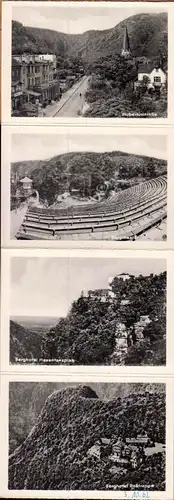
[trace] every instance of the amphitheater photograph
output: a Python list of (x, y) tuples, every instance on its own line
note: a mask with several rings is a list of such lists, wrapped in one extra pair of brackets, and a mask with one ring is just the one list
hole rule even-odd
[(167, 240), (167, 135), (137, 135), (118, 135), (111, 130), (110, 134), (104, 135), (94, 128), (94, 131), (80, 134), (73, 131), (70, 135), (53, 132), (48, 134), (42, 133), (12, 133), (11, 139), (10, 224), (10, 238), (18, 240), (88, 240), (131, 241), (140, 240), (163, 241)]
[(167, 264), (165, 258), (139, 257), (126, 258), (122, 256), (122, 252), (117, 253), (117, 257), (110, 256), (78, 257), (63, 257), (43, 256), (41, 248), (40, 256), (12, 257), (10, 261), (10, 300), (9, 323), (10, 350), (9, 357), (10, 365), (84, 365), (89, 366), (93, 365), (162, 366), (166, 366), (166, 345), (167, 329), (166, 325), (167, 305)]

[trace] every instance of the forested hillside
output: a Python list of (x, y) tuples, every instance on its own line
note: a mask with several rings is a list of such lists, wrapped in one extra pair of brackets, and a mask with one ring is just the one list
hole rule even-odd
[[(107, 181), (109, 184), (107, 189), (111, 189), (120, 190), (144, 179), (153, 178), (167, 171), (167, 162), (164, 160), (144, 156), (129, 154), (117, 151), (100, 153), (90, 152), (76, 152), (59, 155), (44, 161), (25, 161), (12, 163), (11, 168), (12, 173), (18, 173), (19, 177), (26, 175), (30, 176), (33, 181), (33, 187), (37, 189), (41, 200), (47, 200), (50, 205), (55, 202), (58, 195), (64, 193), (67, 188), (67, 181), (70, 191), (75, 188), (79, 190), (79, 194), (82, 198), (96, 195), (97, 190)], [(89, 182), (89, 174), (90, 176), (90, 185)]]
[[(100, 490), (105, 489), (107, 484), (118, 485), (131, 483), (136, 486), (137, 482), (143, 490), (146, 483), (151, 489), (160, 490), (165, 490), (165, 479), (164, 454), (160, 453), (147, 457), (145, 462), (135, 471), (126, 471), (122, 474), (110, 475), (108, 460), (94, 461), (87, 454), (89, 448), (96, 440), (102, 437), (112, 438), (120, 436), (124, 438), (135, 435), (143, 429), (157, 442), (165, 444), (165, 399), (164, 386), (159, 384), (156, 391), (151, 389), (152, 385), (148, 389), (148, 384), (138, 384), (138, 394), (135, 388), (131, 387), (129, 393), (129, 384), (125, 384), (129, 394), (105, 401), (98, 397), (93, 387), (86, 386), (68, 387), (52, 393), (46, 401), (39, 416), (27, 438), (23, 442), (19, 448), (14, 451), (9, 460), (9, 489), (43, 489), (47, 490), (66, 489), (70, 490), (85, 489)], [(11, 402), (10, 413), (10, 424), (15, 417), (16, 408)], [(14, 419), (13, 424), (10, 428), (10, 437), (12, 438), (14, 431)], [(30, 399), (36, 387), (36, 383), (34, 387), (30, 387)], [(39, 384), (41, 391), (42, 395), (43, 384)], [(12, 387), (14, 405), (14, 387)], [(25, 416), (22, 416), (22, 421), (25, 422)], [(15, 395), (17, 398), (20, 388)]]
[(151, 364), (165, 364), (165, 357), (166, 343), (165, 339), (166, 329), (166, 272), (159, 275), (133, 277), (125, 282), (117, 277), (113, 280), (112, 289), (116, 296), (111, 300), (107, 300), (103, 303), (100, 296), (92, 297), (85, 297), (81, 295), (78, 300), (73, 303), (70, 311), (66, 318), (61, 319), (58, 325), (50, 330), (44, 339), (42, 347), (44, 358), (61, 360), (64, 359), (74, 360), (75, 364), (112, 364), (113, 360), (112, 356), (114, 352), (114, 363), (119, 364), (119, 347), (117, 351), (117, 331), (120, 323), (124, 323), (128, 334), (130, 329), (134, 329), (136, 324), (139, 320), (141, 315), (147, 315), (151, 321), (145, 328), (143, 332), (143, 339), (141, 343), (135, 341), (134, 345), (129, 347), (122, 363), (130, 365)]
[(46, 29), (27, 27), (16, 21), (12, 21), (12, 50), (13, 54), (18, 54), (23, 52), (34, 53), (54, 53), (60, 56), (69, 57), (78, 56), (82, 58), (86, 64), (96, 61), (101, 57), (107, 57), (114, 54), (120, 53), (123, 43), (124, 30), (126, 25), (129, 33), (132, 56), (159, 57), (159, 49), (165, 56), (167, 53), (167, 13), (149, 14), (139, 14), (132, 16), (121, 22), (113, 28), (101, 31), (88, 31), (82, 34), (70, 35)]

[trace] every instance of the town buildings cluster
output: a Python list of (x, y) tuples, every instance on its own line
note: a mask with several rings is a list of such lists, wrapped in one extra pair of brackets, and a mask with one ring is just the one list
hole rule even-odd
[(122, 471), (130, 468), (135, 469), (139, 467), (145, 460), (146, 456), (145, 452), (145, 448), (154, 446), (155, 444), (149, 437), (145, 431), (144, 433), (140, 434), (135, 437), (127, 437), (123, 440), (122, 436), (117, 439), (112, 438), (112, 439), (103, 437), (99, 439), (95, 442), (93, 446), (88, 449), (87, 456), (95, 460), (101, 461), (108, 457), (111, 467), (110, 472), (116, 472), (115, 469), (119, 467)]
[(48, 103), (53, 100), (59, 100), (60, 96), (60, 85), (57, 74), (56, 61), (56, 55), (52, 54), (39, 54), (35, 55), (27, 54), (15, 55), (12, 58), (12, 86), (11, 90), (12, 94), (11, 96), (12, 100), (12, 113), (15, 110), (21, 109), (29, 103), (39, 105), (39, 104)]

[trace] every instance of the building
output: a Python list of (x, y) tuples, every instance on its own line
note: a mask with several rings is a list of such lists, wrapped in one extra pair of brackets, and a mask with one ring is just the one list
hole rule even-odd
[(12, 110), (17, 109), (21, 107), (23, 103), (23, 95), (22, 80), (21, 63), (19, 62), (14, 58), (12, 58), (12, 81), (11, 85), (12, 105)]
[(86, 297), (90, 297), (92, 299), (97, 299), (101, 301), (102, 302), (108, 302), (106, 301), (112, 302), (115, 297), (114, 291), (113, 293), (112, 290), (108, 289), (97, 289), (93, 290), (85, 291), (85, 295)]
[(119, 273), (121, 274), (117, 274), (117, 278), (119, 279), (123, 279), (121, 280), (125, 281), (131, 278), (131, 277), (132, 276), (127, 273)]
[(12, 110), (21, 109), (26, 103), (39, 104), (60, 98), (60, 85), (57, 77), (56, 60), (55, 61), (56, 56), (52, 55), (37, 55), (24, 54), (13, 56), (12, 61)]
[(21, 179), (20, 182), (22, 185), (21, 189), (23, 193), (24, 196), (27, 196), (31, 194), (32, 192), (32, 179), (28, 178), (29, 177), (25, 177)]
[(147, 88), (150, 89), (160, 89), (166, 85), (166, 75), (165, 71), (161, 68), (156, 66), (155, 68), (154, 65), (150, 63), (145, 63), (147, 64), (140, 64), (138, 68), (138, 79), (135, 83), (135, 88), (144, 82), (147, 84)]
[(38, 57), (40, 60), (41, 61), (49, 61), (54, 65), (52, 66), (56, 68), (57, 63), (57, 59), (55, 54), (39, 54)]
[(149, 438), (147, 434), (148, 433), (143, 433), (145, 434), (139, 434), (135, 437), (130, 438), (128, 437), (126, 438), (126, 442), (127, 444), (131, 444), (145, 446), (149, 443)]
[(87, 451), (87, 455), (92, 458), (99, 460), (103, 459), (107, 456), (112, 463), (118, 468), (125, 469), (125, 472), (129, 467), (136, 469), (145, 459), (145, 455), (143, 445), (140, 446), (133, 443), (135, 442), (126, 443), (120, 436), (116, 442), (112, 443), (112, 439), (105, 438), (101, 438)]
[(130, 45), (128, 31), (127, 32), (127, 28), (126, 26), (123, 40), (123, 46), (121, 51), (121, 55), (124, 57), (129, 57), (130, 55)]
[(130, 466), (134, 469), (135, 469), (139, 466), (143, 459), (143, 452), (141, 453), (137, 446), (132, 446), (125, 444), (122, 438), (118, 438), (117, 442), (113, 445), (112, 450), (113, 448), (113, 453), (110, 457), (111, 461), (115, 464), (121, 467), (126, 468), (130, 467)]

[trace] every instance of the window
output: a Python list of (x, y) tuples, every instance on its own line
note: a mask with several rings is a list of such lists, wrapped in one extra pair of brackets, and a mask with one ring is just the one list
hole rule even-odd
[(161, 83), (161, 77), (159, 76), (155, 76), (154, 79), (154, 83), (157, 83), (155, 82), (160, 83)]

